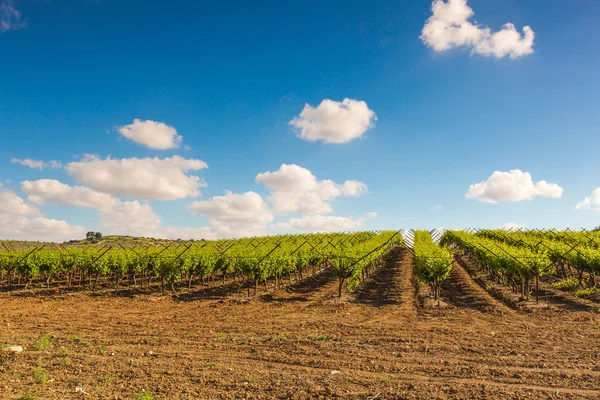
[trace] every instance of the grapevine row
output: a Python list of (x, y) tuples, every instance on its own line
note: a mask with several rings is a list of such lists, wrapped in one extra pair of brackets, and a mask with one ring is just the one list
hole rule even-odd
[(54, 280), (64, 281), (67, 286), (87, 284), (96, 288), (100, 281), (110, 281), (117, 287), (125, 280), (129, 280), (135, 286), (140, 282), (149, 286), (153, 280), (159, 280), (163, 293), (167, 284), (174, 292), (177, 284), (184, 282), (191, 291), (194, 281), (214, 280), (217, 274), (225, 281), (229, 275), (249, 288), (253, 284), (255, 294), (260, 281), (267, 285), (267, 280), (274, 280), (277, 289), (285, 278), (303, 279), (311, 268), (313, 273), (329, 267), (340, 280), (340, 289), (346, 281), (350, 289), (356, 282), (392, 245), (401, 243), (401, 238), (393, 232), (359, 232), (350, 234), (341, 233), (335, 234), (297, 235), (187, 243), (164, 247), (130, 248), (121, 247), (101, 248), (86, 247), (82, 248), (41, 249), (0, 252), (0, 278), (4, 276), (7, 285), (12, 286), (15, 282), (24, 283), (26, 288), (35, 281), (44, 281), (47, 286)]
[(454, 256), (451, 251), (434, 243), (428, 231), (417, 231), (415, 234), (415, 240), (413, 250), (413, 270), (416, 277), (421, 281), (429, 284), (433, 293), (435, 301), (439, 299), (441, 286), (442, 282), (447, 278), (451, 271)]

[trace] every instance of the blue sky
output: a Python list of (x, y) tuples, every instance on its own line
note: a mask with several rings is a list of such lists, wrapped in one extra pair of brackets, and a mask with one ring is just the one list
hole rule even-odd
[[(3, 57), (0, 79), (0, 201), (1, 238), (64, 240), (88, 230), (165, 237), (221, 237), (314, 230), (495, 227), (511, 222), (529, 227), (592, 227), (600, 224), (599, 126), (600, 122), (600, 27), (597, 23), (600, 3), (594, 0), (529, 2), (510, 0), (441, 0), (432, 9), (432, 1), (382, 1), (228, 2), (73, 0), (0, 0), (0, 45)], [(184, 137), (170, 148), (156, 148), (155, 138), (174, 139)], [(188, 160), (204, 161), (209, 167), (182, 171)], [(44, 161), (32, 168), (15, 160)], [(176, 155), (178, 159), (169, 170), (164, 163)], [(136, 132), (137, 142), (121, 132)], [(258, 174), (273, 172), (260, 182)]]

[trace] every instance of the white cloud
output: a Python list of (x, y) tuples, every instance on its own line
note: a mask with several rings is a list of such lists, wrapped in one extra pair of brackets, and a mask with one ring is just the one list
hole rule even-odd
[(157, 122), (149, 120), (143, 121), (139, 119), (134, 119), (133, 123), (118, 128), (118, 132), (123, 136), (139, 144), (145, 145), (150, 148), (162, 150), (172, 149), (180, 147), (183, 137), (177, 134), (176, 129), (161, 122)]
[(135, 197), (143, 199), (172, 200), (188, 197), (196, 197), (200, 195), (199, 188), (207, 186), (200, 177), (186, 174), (190, 171), (200, 170), (208, 167), (204, 161), (196, 159), (187, 159), (177, 156), (162, 159), (158, 158), (146, 158), (104, 159), (89, 155), (78, 162), (71, 162), (65, 167), (69, 175), (78, 182), (86, 185), (98, 191), (124, 197)]
[(330, 213), (333, 211), (331, 205), (323, 200), (318, 193), (300, 193), (276, 192), (267, 198), (274, 205), (276, 213), (284, 214), (289, 213), (312, 214), (317, 214)]
[(207, 201), (193, 203), (189, 206), (192, 211), (206, 215), (209, 219), (210, 226), (202, 227), (185, 227), (162, 226), (160, 218), (149, 205), (135, 201), (122, 201), (115, 197), (83, 186), (70, 186), (55, 180), (43, 179), (35, 181), (24, 181), (21, 188), (23, 192), (29, 195), (27, 199), (40, 205), (47, 203), (64, 206), (93, 208), (97, 211), (104, 231), (108, 234), (135, 234), (140, 236), (173, 239), (213, 239), (264, 234), (265, 223), (272, 221), (272, 214), (260, 196), (252, 191), (241, 195), (227, 192), (225, 196), (219, 196)]
[(335, 216), (313, 215), (297, 218), (292, 218), (286, 222), (276, 224), (276, 227), (281, 230), (297, 229), (308, 232), (331, 232), (352, 230), (363, 226), (368, 219), (377, 217), (377, 213), (371, 212), (360, 218), (354, 219), (354, 218)]
[(37, 160), (27, 159), (29, 158), (23, 159), (13, 158), (10, 163), (16, 163), (34, 169), (39, 169), (41, 170), (49, 168), (50, 169), (58, 169), (62, 168), (62, 164), (60, 162), (52, 160), (48, 162)]
[(28, 195), (28, 200), (37, 204), (44, 204), (49, 203), (59, 205), (80, 207), (101, 208), (114, 202), (119, 200), (108, 194), (98, 192), (89, 188), (81, 186), (76, 186), (72, 187), (57, 180), (47, 179), (42, 179), (34, 181), (22, 181), (21, 187), (22, 192)]
[(148, 204), (142, 204), (138, 201), (122, 201), (108, 194), (99, 192), (83, 186), (70, 186), (56, 180), (43, 179), (34, 181), (24, 181), (21, 185), (21, 190), (28, 195), (28, 200), (34, 203), (41, 204), (49, 203), (57, 205), (92, 208), (98, 211), (103, 228), (113, 233), (137, 233), (142, 234), (159, 228), (161, 223), (160, 218)]
[(523, 225), (511, 222), (505, 224), (498, 228), (502, 230), (513, 231), (525, 228), (525, 226)]
[(148, 204), (143, 204), (136, 200), (132, 201), (120, 201), (104, 209), (98, 209), (102, 225), (108, 232), (128, 234), (134, 233), (143, 235), (152, 230), (161, 226), (161, 222), (160, 218)]
[(437, 206), (431, 207), (432, 212), (433, 211), (441, 211), (443, 208), (443, 206), (439, 205), (435, 205)]
[(289, 165), (285, 164), (282, 164), (279, 170), (274, 172), (268, 171), (264, 173), (259, 173), (255, 179), (255, 183), (262, 183), (268, 188), (275, 191), (290, 192), (301, 192), (312, 191), (316, 189), (318, 184), (316, 177), (307, 169), (294, 164)]
[(0, 0), (0, 33), (3, 33), (9, 30), (16, 30), (21, 28), (26, 25), (19, 10), (15, 8), (13, 0)]
[(189, 210), (206, 216), (213, 231), (218, 237), (233, 237), (252, 236), (264, 234), (266, 224), (273, 221), (273, 214), (266, 203), (259, 194), (250, 191), (242, 194), (238, 194), (227, 191), (224, 196), (216, 196), (206, 201), (195, 201), (189, 205)]
[(215, 240), (221, 238), (212, 228), (208, 227), (164, 227), (152, 237), (171, 239), (174, 240), (178, 239), (187, 240), (198, 240), (202, 239), (207, 240)]
[(559, 185), (542, 180), (534, 183), (531, 174), (517, 170), (512, 170), (508, 172), (495, 171), (488, 180), (470, 186), (466, 196), (467, 199), (476, 199), (481, 201), (495, 204), (499, 202), (515, 202), (527, 200), (531, 200), (535, 197), (557, 198), (561, 198), (564, 190)]
[(70, 226), (66, 221), (45, 218), (41, 217), (35, 218), (27, 218), (23, 216), (11, 214), (0, 213), (0, 238), (14, 240), (47, 241), (61, 242), (74, 239), (81, 239), (87, 230), (81, 226)]
[(6, 189), (2, 189), (2, 185), (0, 182), (0, 213), (4, 213), (9, 214), (18, 215), (22, 216), (41, 215), (41, 212), (35, 207), (26, 203), (24, 200), (11, 190)]
[(66, 222), (42, 217), (28, 218), (30, 216), (38, 216), (42, 213), (35, 207), (26, 203), (23, 199), (10, 190), (2, 189), (2, 184), (0, 184), (0, 239), (44, 241), (62, 241), (81, 237), (85, 231), (85, 228), (78, 226), (70, 226)]
[(517, 31), (514, 25), (510, 23), (505, 24), (499, 32), (492, 32), (490, 28), (469, 22), (474, 15), (473, 11), (467, 4), (467, 0), (434, 0), (432, 4), (432, 15), (427, 21), (422, 32), (421, 39), (430, 47), (439, 52), (448, 50), (454, 47), (463, 47), (470, 48), (472, 52), (485, 56), (493, 56), (497, 58), (502, 58), (508, 56), (513, 59), (533, 53), (533, 46), (535, 34), (529, 26), (523, 27), (523, 35)]
[(298, 136), (302, 139), (309, 141), (313, 141), (322, 140), (326, 143), (345, 143), (362, 136), (366, 131), (374, 126), (377, 119), (375, 112), (369, 109), (366, 102), (354, 100), (346, 98), (341, 102), (325, 99), (316, 107), (306, 104), (300, 115), (293, 118), (289, 124), (300, 130)]
[(600, 188), (596, 188), (591, 195), (587, 197), (581, 202), (576, 205), (576, 210), (589, 210), (600, 211)]
[(333, 212), (331, 206), (327, 201), (340, 196), (352, 196), (357, 197), (367, 192), (367, 185), (357, 180), (347, 180), (342, 185), (329, 180), (320, 181), (307, 169), (294, 164), (282, 164), (279, 170), (273, 172), (269, 171), (257, 175), (255, 182), (263, 184), (274, 192), (268, 199), (274, 205), (276, 213), (320, 214)]

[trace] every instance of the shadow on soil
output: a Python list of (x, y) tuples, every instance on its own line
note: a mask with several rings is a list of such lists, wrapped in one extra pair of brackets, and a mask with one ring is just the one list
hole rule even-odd
[(173, 300), (177, 301), (188, 302), (203, 300), (223, 300), (234, 295), (241, 294), (245, 294), (247, 289), (246, 286), (230, 281), (230, 282), (216, 286), (208, 287), (197, 289), (192, 288), (192, 291), (179, 293), (172, 295)]
[(260, 299), (266, 302), (308, 302), (321, 289), (336, 279), (329, 268), (292, 284), (276, 293), (267, 293), (260, 296)]
[(365, 304), (377, 307), (381, 307), (387, 305), (394, 305), (401, 304), (402, 300), (399, 285), (396, 284), (401, 273), (401, 266), (400, 261), (402, 249), (395, 249), (387, 256), (383, 265), (356, 290), (355, 303)]
[(539, 303), (536, 303), (535, 290), (532, 297), (527, 301), (527, 305), (531, 308), (542, 307), (546, 305), (550, 307), (561, 309), (567, 311), (580, 311), (595, 312), (598, 308), (591, 305), (584, 304), (576, 299), (570, 300), (567, 294), (558, 293), (558, 289), (551, 290), (547, 290), (540, 288), (538, 296), (539, 296)]
[(219, 280), (203, 283), (196, 281), (189, 292), (186, 283), (179, 283), (175, 285), (175, 292), (171, 291), (171, 286), (166, 283), (164, 293), (162, 292), (160, 282), (154, 281), (148, 286), (124, 286), (115, 288), (111, 283), (101, 282), (95, 289), (88, 283), (67, 287), (59, 282), (50, 288), (42, 287), (38, 284), (25, 290), (24, 284), (1, 287), (0, 292), (19, 298), (30, 298), (66, 295), (81, 293), (93, 298), (134, 298), (138, 296), (164, 296), (171, 297), (174, 301), (189, 302), (201, 300), (223, 300), (234, 297), (257, 298), (267, 302), (302, 302), (307, 301), (320, 289), (331, 282), (334, 278), (330, 270), (323, 270), (296, 282), (289, 284), (277, 290), (273, 290), (274, 282), (270, 279), (268, 291), (261, 283), (258, 288), (258, 294), (254, 296), (254, 283), (250, 281), (242, 282), (234, 280), (233, 276), (229, 276), (225, 283)]
[[(510, 288), (497, 284), (488, 276), (481, 278), (497, 288), (491, 292), (482, 286), (486, 283), (473, 281), (473, 283), (496, 299), (504, 303), (509, 307), (517, 310), (528, 311), (551, 309), (555, 309), (567, 311), (582, 311), (593, 312), (598, 308), (591, 305), (585, 304), (577, 298), (570, 299), (568, 294), (562, 293), (557, 289), (540, 287), (538, 294), (539, 302), (536, 302), (536, 291), (534, 290), (532, 295), (528, 300), (522, 301)], [(446, 291), (445, 295), (449, 297), (448, 301), (458, 307), (485, 310), (487, 307), (484, 300), (475, 293), (463, 279), (461, 279), (454, 269), (449, 277), (443, 286)], [(463, 260), (458, 260), (459, 266), (468, 274), (473, 273), (477, 270), (467, 262)]]
[[(442, 283), (442, 297), (447, 303), (459, 308), (481, 311), (489, 311), (495, 308), (485, 299), (481, 297), (477, 291), (470, 287), (469, 283), (464, 280), (454, 268), (446, 280)], [(474, 281), (473, 285), (477, 285)]]

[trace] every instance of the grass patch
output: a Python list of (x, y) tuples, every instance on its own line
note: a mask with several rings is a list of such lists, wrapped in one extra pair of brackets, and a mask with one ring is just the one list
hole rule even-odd
[(47, 334), (40, 336), (33, 345), (33, 349), (36, 351), (44, 351), (49, 349), (52, 345), (52, 335), (48, 334)]
[(112, 382), (113, 378), (114, 377), (110, 374), (108, 374), (106, 375), (100, 379), (100, 382), (104, 383), (108, 383)]
[(154, 397), (152, 393), (149, 389), (141, 389), (138, 393), (135, 399), (136, 400), (154, 400)]
[(327, 341), (331, 338), (325, 335), (320, 335), (318, 336), (313, 337), (313, 340), (318, 341)]
[(245, 382), (250, 383), (254, 380), (253, 379), (252, 376), (245, 376), (244, 379)]
[(389, 382), (391, 379), (392, 378), (388, 376), (384, 376), (379, 379), (383, 382)]
[(37, 395), (31, 392), (27, 392), (27, 393), (20, 397), (19, 399), (22, 400), (38, 400), (39, 398)]
[(211, 368), (217, 368), (218, 364), (217, 362), (209, 362), (211, 363), (207, 363), (206, 365)]
[(560, 281), (552, 283), (551, 286), (555, 288), (560, 290), (571, 291), (576, 289), (580, 287), (579, 281), (577, 278), (573, 277), (569, 277)]
[(594, 288), (589, 288), (578, 290), (574, 292), (574, 295), (579, 298), (585, 298), (585, 299), (589, 298), (593, 298), (599, 296), (600, 296), (600, 289), (593, 287)]
[(43, 384), (47, 383), (49, 379), (49, 375), (47, 371), (40, 364), (34, 369), (33, 374), (33, 378), (35, 383), (38, 384)]

